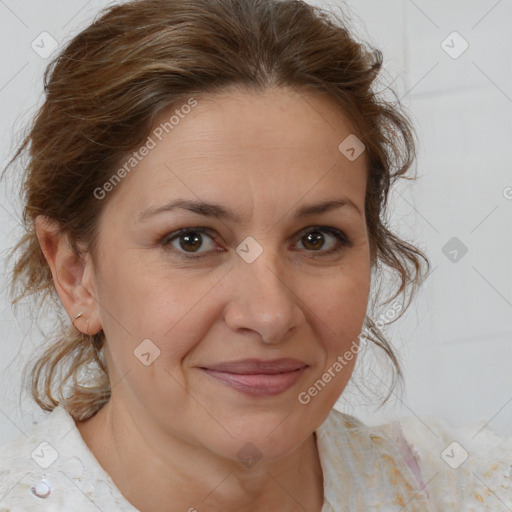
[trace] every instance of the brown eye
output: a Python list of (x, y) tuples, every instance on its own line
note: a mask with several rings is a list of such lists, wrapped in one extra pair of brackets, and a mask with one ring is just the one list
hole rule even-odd
[(190, 249), (194, 252), (198, 250), (202, 243), (202, 235), (193, 232), (191, 232), (195, 234), (190, 234), (182, 235), (177, 239), (180, 240), (180, 247), (185, 250), (189, 250)]
[[(205, 255), (210, 251), (214, 249), (213, 238), (208, 228), (184, 228), (170, 235), (164, 239), (163, 243), (165, 246), (169, 245), (176, 251), (184, 255), (184, 257), (201, 257)], [(210, 249), (207, 246), (205, 251), (199, 251), (203, 247), (206, 239), (212, 240)], [(187, 254), (192, 254), (197, 252), (197, 256), (187, 256)]]
[(304, 246), (308, 249), (316, 250), (321, 249), (324, 243), (324, 236), (319, 231), (315, 231), (309, 233), (302, 238), (305, 242), (304, 241)]
[[(334, 228), (328, 227), (313, 227), (302, 236), (300, 240), (307, 251), (308, 252), (317, 252), (320, 254), (314, 256), (320, 256), (338, 252), (345, 247), (351, 246), (353, 244), (344, 233)], [(324, 249), (326, 242), (326, 237), (325, 233), (335, 241), (326, 249)]]
[[(217, 251), (214, 241), (215, 233), (208, 228), (200, 227), (196, 228), (185, 228), (172, 233), (164, 238), (161, 243), (166, 247), (170, 246), (173, 251), (180, 257), (190, 259), (206, 257), (211, 251)], [(339, 252), (346, 247), (352, 246), (350, 239), (341, 231), (335, 228), (318, 226), (310, 228), (303, 234), (299, 241), (303, 246), (305, 251), (314, 257), (326, 256), (335, 253)], [(211, 246), (209, 248), (205, 243), (209, 238)], [(331, 239), (330, 245), (329, 238)]]

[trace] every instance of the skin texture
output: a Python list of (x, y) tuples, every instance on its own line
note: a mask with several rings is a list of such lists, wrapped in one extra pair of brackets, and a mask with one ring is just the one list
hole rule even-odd
[[(276, 87), (260, 93), (234, 89), (198, 98), (198, 105), (151, 151), (108, 197), (101, 217), (96, 268), (89, 254), (82, 262), (75, 258), (64, 238), (40, 216), (36, 223), (38, 237), (52, 271), (57, 291), (71, 319), (81, 310), (84, 314), (74, 325), (90, 335), (102, 329), (106, 336), (106, 356), (112, 388), (111, 400), (95, 416), (77, 425), (81, 435), (127, 499), (142, 511), (222, 510), (227, 511), (321, 511), (324, 483), (313, 430), (322, 424), (349, 381), (355, 362), (355, 357), (305, 406), (298, 401), (298, 394), (313, 385), (353, 343), (361, 332), (368, 302), (371, 262), (364, 212), (367, 164), (364, 154), (350, 162), (337, 147), (353, 131), (342, 111), (328, 98), (309, 92)], [(285, 392), (271, 397), (250, 397), (209, 377), (200, 367), (246, 358), (271, 359), (293, 357), (309, 365), (297, 383)], [(240, 222), (214, 219), (181, 209), (165, 212), (137, 221), (142, 212), (179, 198), (219, 203), (241, 216)], [(302, 205), (343, 197), (350, 199), (358, 209), (347, 206), (302, 218), (295, 218), (295, 211)], [(208, 227), (212, 233), (199, 235), (203, 243), (176, 238), (166, 246), (161, 240), (181, 228)], [(147, 367), (133, 354), (143, 339), (151, 339), (161, 354)], [(246, 262), (235, 250), (250, 235), (264, 251), (251, 263)], [(260, 451), (261, 459), (250, 469), (241, 463), (236, 453), (249, 441)], [(306, 236), (313, 226), (327, 226), (343, 231), (352, 243), (345, 247), (331, 233), (321, 230), (319, 242)], [(169, 118), (174, 109), (162, 113), (156, 124)], [(185, 257), (199, 253), (206, 256), (196, 260)], [(325, 251), (338, 246), (339, 250), (329, 255)]]

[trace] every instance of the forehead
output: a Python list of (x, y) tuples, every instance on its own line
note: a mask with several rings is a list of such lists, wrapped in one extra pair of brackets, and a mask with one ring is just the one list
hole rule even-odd
[(364, 153), (354, 161), (348, 160), (338, 149), (340, 143), (353, 133), (352, 126), (340, 108), (330, 98), (309, 92), (299, 92), (286, 88), (277, 88), (259, 92), (232, 90), (219, 94), (198, 96), (194, 107), (183, 111), (178, 117), (179, 105), (165, 111), (158, 116), (150, 135), (156, 144), (123, 181), (112, 202), (122, 207), (128, 203), (133, 212), (177, 198), (203, 199), (215, 202), (229, 202), (230, 198), (243, 198), (252, 203), (258, 198), (265, 199), (274, 204), (287, 197), (297, 202), (307, 192), (310, 199), (338, 189), (341, 194), (363, 197), (366, 183), (366, 163)]
[[(215, 157), (215, 148), (229, 150), (229, 156), (235, 158), (243, 152), (267, 149), (261, 156), (262, 160), (267, 155), (273, 158), (281, 156), (299, 161), (304, 154), (319, 159), (322, 152), (327, 157), (337, 156), (340, 137), (346, 137), (354, 131), (341, 108), (324, 95), (287, 88), (272, 88), (261, 92), (233, 89), (226, 92), (213, 95), (203, 95), (197, 99), (197, 106), (174, 127), (171, 133), (180, 138), (180, 145), (185, 144), (185, 149), (194, 149), (195, 156)], [(161, 114), (155, 123), (155, 127), (162, 126), (169, 118), (169, 111)], [(290, 153), (292, 147), (295, 151)]]

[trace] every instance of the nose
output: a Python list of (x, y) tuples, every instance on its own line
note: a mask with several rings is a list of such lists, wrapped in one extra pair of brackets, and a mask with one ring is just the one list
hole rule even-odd
[(296, 279), (291, 272), (283, 272), (270, 250), (266, 250), (251, 264), (241, 259), (235, 263), (235, 267), (230, 274), (231, 281), (229, 285), (231, 292), (225, 312), (225, 320), (228, 326), (234, 331), (252, 331), (257, 333), (262, 341), (268, 344), (276, 344), (286, 339), (290, 332), (304, 321), (304, 315), (301, 306), (302, 302), (295, 292), (296, 284)]

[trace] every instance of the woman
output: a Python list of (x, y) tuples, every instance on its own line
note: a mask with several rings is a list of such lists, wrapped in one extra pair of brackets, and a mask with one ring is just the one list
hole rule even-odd
[[(381, 100), (373, 88), (381, 66), (381, 54), (356, 43), (341, 21), (299, 0), (140, 0), (109, 8), (61, 52), (45, 75), (45, 102), (11, 163), (26, 151), (30, 152), (24, 187), (26, 233), (15, 249), (22, 252), (14, 266), (13, 287), (22, 286), (16, 300), (36, 292), (44, 300), (58, 296), (70, 320), (31, 369), (33, 397), (44, 410), (52, 411), (48, 419), (2, 449), (0, 461), (0, 510), (250, 511), (489, 510), (512, 505), (509, 471), (512, 441), (495, 437), (490, 430), (453, 429), (441, 421), (409, 419), (371, 427), (332, 408), (349, 381), (359, 352), (367, 339), (385, 351), (402, 376), (394, 351), (372, 319), (378, 307), (388, 306), (399, 295), (410, 299), (429, 265), (424, 254), (389, 231), (383, 219), (390, 185), (409, 170), (414, 158), (414, 135), (408, 119), (396, 104)], [(398, 277), (399, 288), (388, 301), (379, 303), (372, 288), (385, 265)]]

